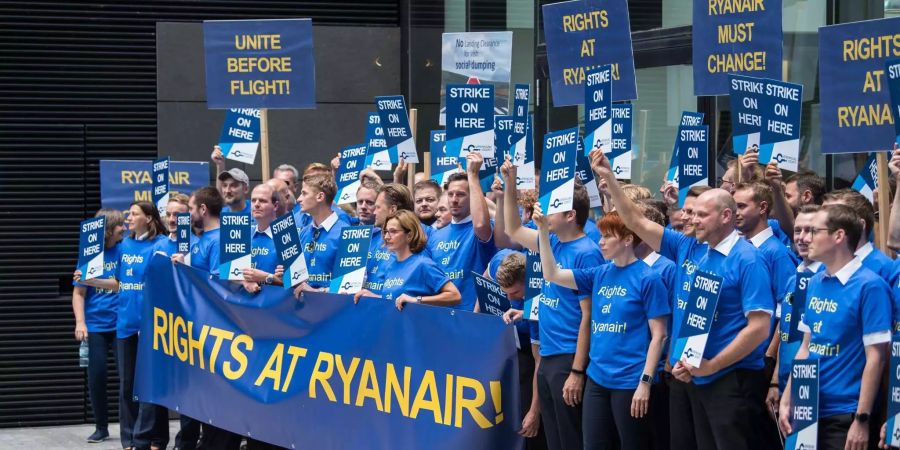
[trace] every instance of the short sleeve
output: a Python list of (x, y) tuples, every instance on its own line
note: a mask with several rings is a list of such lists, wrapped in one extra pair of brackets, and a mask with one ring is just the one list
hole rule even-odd
[(594, 289), (595, 278), (603, 266), (594, 266), (594, 267), (571, 269), (576, 286), (579, 293), (584, 292), (591, 293)]
[(671, 314), (670, 306), (667, 298), (667, 291), (660, 277), (647, 270), (644, 278), (641, 280), (642, 286), (641, 292), (645, 313), (648, 318), (655, 318), (666, 315)]
[[(576, 260), (575, 267), (572, 267), (574, 273), (575, 269), (593, 269), (597, 270), (605, 264), (600, 252), (599, 248), (593, 248), (589, 251), (583, 251), (583, 249), (576, 249), (581, 252)], [(582, 289), (579, 285), (577, 295), (581, 298), (591, 295), (593, 288), (593, 284), (591, 281), (591, 284), (585, 285), (586, 289)]]
[(530, 339), (532, 344), (540, 344), (539, 322), (537, 321), (529, 320), (528, 327), (530, 335)]
[(219, 244), (218, 240), (211, 240), (207, 242), (208, 250), (209, 273), (216, 275), (219, 275), (220, 253)]
[(861, 288), (860, 314), (864, 344), (869, 345), (890, 341), (891, 320), (892, 314), (891, 296), (886, 282), (879, 278), (874, 278)]
[(772, 277), (772, 281), (774, 285), (774, 289), (776, 304), (776, 308), (781, 302), (787, 294), (793, 291), (796, 283), (796, 266), (785, 248), (785, 252), (780, 252), (775, 256), (772, 267), (773, 272)]
[(687, 242), (691, 238), (670, 228), (664, 228), (659, 253), (663, 256), (671, 260), (677, 264), (679, 263), (679, 250), (689, 244)]
[(741, 260), (740, 275), (740, 283), (743, 306), (743, 311), (745, 316), (754, 311), (764, 311), (773, 314), (775, 310), (775, 301), (773, 297), (772, 279), (764, 262), (758, 252), (754, 252), (752, 258), (748, 260)]
[(434, 262), (424, 257), (420, 267), (419, 274), (422, 278), (422, 282), (425, 287), (434, 294), (437, 294), (445, 284), (451, 282), (451, 281), (446, 275)]

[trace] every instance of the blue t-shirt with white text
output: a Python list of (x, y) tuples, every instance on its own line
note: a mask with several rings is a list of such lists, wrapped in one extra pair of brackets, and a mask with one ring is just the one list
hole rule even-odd
[(202, 233), (192, 244), (190, 266), (203, 270), (217, 276), (219, 271), (220, 253), (220, 229), (216, 228)]
[(277, 266), (280, 263), (273, 239), (269, 233), (260, 231), (254, 226), (251, 242), (251, 263), (252, 267), (268, 273), (273, 274)]
[(439, 267), (443, 269), (446, 275), (456, 286), (462, 296), (461, 303), (455, 308), (466, 311), (474, 311), (477, 296), (472, 272), (483, 273), (490, 259), (496, 251), (493, 234), (487, 242), (482, 242), (475, 234), (474, 226), (471, 220), (460, 223), (452, 223), (434, 232), (430, 238), (431, 244), (431, 257)]
[[(104, 332), (116, 330), (119, 303), (118, 293), (107, 289), (101, 289), (91, 286), (72, 283), (85, 287), (84, 310), (85, 324), (89, 332)], [(104, 248), (104, 267), (103, 272), (99, 278), (103, 279), (116, 278), (120, 255), (120, 243), (110, 248)]]
[(443, 286), (450, 281), (439, 267), (427, 256), (421, 252), (413, 254), (401, 262), (394, 258), (386, 265), (384, 273), (384, 282), (382, 292), (382, 297), (388, 300), (395, 300), (399, 295), (404, 294), (412, 297), (421, 296), (432, 296), (438, 294)]
[(116, 326), (117, 338), (122, 339), (130, 337), (139, 331), (141, 318), (141, 304), (143, 299), (144, 277), (146, 269), (155, 250), (160, 241), (169, 239), (164, 235), (158, 235), (154, 238), (140, 240), (129, 237), (123, 240), (120, 246), (120, 260), (118, 265), (116, 278), (119, 282), (119, 312)]
[(324, 226), (316, 227), (313, 223), (300, 230), (300, 243), (307, 266), (309, 275), (308, 285), (312, 288), (329, 288), (334, 264), (340, 242), (341, 230), (350, 224), (338, 217), (330, 228), (326, 230)]

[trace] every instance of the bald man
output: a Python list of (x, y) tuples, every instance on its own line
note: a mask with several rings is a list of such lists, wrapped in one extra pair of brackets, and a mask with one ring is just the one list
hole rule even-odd
[(294, 198), (292, 191), (288, 183), (278, 178), (271, 178), (264, 183), (264, 184), (268, 186), (273, 190), (279, 193), (281, 200), (276, 210), (276, 217), (280, 217), (288, 211), (292, 210), (296, 201), (284, 201), (289, 198)]

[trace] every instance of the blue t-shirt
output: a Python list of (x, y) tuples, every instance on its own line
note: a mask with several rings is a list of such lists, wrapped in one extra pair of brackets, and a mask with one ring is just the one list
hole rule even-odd
[(375, 294), (381, 295), (384, 281), (384, 274), (387, 266), (394, 258), (393, 253), (388, 250), (384, 243), (382, 232), (380, 228), (375, 227), (373, 230), (368, 253), (367, 270), (365, 288)]
[[(741, 238), (735, 230), (718, 245), (720, 250), (710, 249), (700, 261), (698, 269), (717, 275), (723, 278), (715, 315), (703, 357), (707, 359), (712, 359), (731, 343), (748, 322), (747, 315), (754, 311), (766, 311), (771, 317), (775, 310), (771, 278), (761, 253), (748, 240)], [(765, 346), (761, 345), (744, 358), (712, 375), (704, 377), (694, 377), (693, 382), (698, 385), (708, 384), (714, 381), (737, 368), (762, 369), (764, 365)]]
[[(669, 259), (655, 252), (653, 252), (642, 260), (652, 269), (652, 271), (660, 277), (666, 291), (666, 298), (668, 302), (670, 314), (674, 304), (675, 288), (676, 290), (677, 269), (674, 263)], [(668, 347), (667, 343), (660, 357), (659, 371), (664, 371), (667, 357)], [(667, 342), (670, 342), (673, 338), (671, 334), (671, 317), (666, 321), (667, 327)]]
[[(177, 241), (170, 238), (159, 241), (154, 251), (156, 252), (160, 252), (168, 256), (171, 256), (177, 253)], [(197, 242), (197, 237), (192, 234), (189, 236), (190, 248)]]
[[(561, 354), (575, 354), (578, 334), (582, 318), (580, 301), (591, 295), (591, 289), (573, 290), (545, 281), (542, 290), (541, 304), (539, 308), (539, 332), (541, 337), (540, 356), (549, 356)], [(598, 245), (585, 236), (566, 242), (561, 242), (555, 234), (550, 234), (550, 244), (558, 267), (565, 269), (585, 269), (602, 265), (604, 261)]]
[(788, 235), (781, 229), (780, 222), (776, 219), (770, 219), (766, 220), (768, 225), (772, 229), (774, 237), (781, 243), (782, 243), (787, 250), (793, 254), (792, 242), (793, 237)]
[(643, 261), (637, 260), (621, 268), (611, 262), (599, 267), (572, 270), (578, 288), (592, 291), (590, 358), (586, 373), (595, 383), (608, 389), (636, 389), (643, 373), (651, 337), (648, 320), (670, 314), (666, 290), (660, 277)]
[(589, 218), (588, 218), (583, 228), (583, 232), (595, 243), (599, 243), (601, 238), (601, 234), (599, 230), (595, 221)]
[(215, 229), (202, 233), (191, 246), (191, 255), (190, 266), (209, 272), (214, 275), (218, 275), (219, 268), (220, 254), (219, 243), (220, 245), (220, 228)]
[[(776, 305), (780, 305), (785, 296), (794, 290), (794, 276), (799, 261), (794, 254), (787, 249), (782, 242), (777, 239), (774, 234), (774, 228), (771, 233), (764, 231), (754, 239), (750, 240), (759, 250), (772, 278), (773, 295), (776, 301)], [(765, 238), (760, 244), (758, 240)]]
[(889, 283), (892, 293), (892, 329), (894, 333), (900, 332), (900, 259), (894, 260), (892, 276)]
[(336, 214), (331, 214), (318, 228), (312, 223), (300, 231), (300, 242), (308, 269), (309, 277), (308, 283), (311, 288), (325, 288), (329, 287), (335, 259), (340, 241), (341, 229), (350, 225), (345, 221), (339, 218)]
[(861, 260), (863, 266), (880, 276), (885, 282), (890, 282), (893, 274), (894, 262), (877, 248), (873, 246), (871, 242), (867, 242), (864, 246), (857, 250), (856, 255), (861, 257), (863, 253), (867, 253)]
[[(780, 344), (778, 349), (779, 355), (778, 361), (779, 387), (782, 391), (786, 386), (790, 372), (792, 363), (802, 342), (802, 335), (799, 342), (789, 343), (791, 327), (794, 320), (800, 320), (807, 301), (808, 283), (806, 292), (797, 292), (797, 275), (811, 275), (823, 271), (825, 267), (822, 263), (816, 262), (808, 266), (798, 267), (792, 278), (792, 284), (794, 288), (791, 293), (785, 297), (779, 309), (779, 318), (780, 322), (779, 331)], [(793, 305), (797, 300), (803, 303), (798, 305), (801, 316), (796, 318), (792, 317)]]
[(240, 210), (234, 211), (230, 206), (226, 205), (224, 205), (222, 209), (222, 213), (229, 212), (233, 212), (251, 214), (251, 218), (252, 218), (251, 209), (251, 203), (249, 200), (245, 200), (245, 202), (244, 207)]
[[(102, 289), (77, 283), (72, 284), (85, 287), (84, 310), (84, 317), (88, 332), (106, 332), (116, 330), (119, 303), (118, 293), (107, 289)], [(110, 248), (104, 248), (104, 259), (103, 272), (99, 278), (103, 279), (116, 278), (120, 255), (120, 243)]]
[[(537, 321), (529, 320), (521, 320), (515, 324), (520, 343), (525, 343), (530, 341), (534, 343), (539, 342), (539, 334)], [(496, 282), (496, 277), (497, 271), (502, 262), (509, 254), (516, 253), (522, 254), (523, 258), (526, 256), (520, 252), (509, 249), (501, 249), (490, 259), (487, 270), (490, 278)], [(509, 298), (511, 308), (520, 310), (524, 310), (524, 299), (520, 298), (517, 299)]]
[(810, 333), (809, 358), (819, 358), (819, 418), (856, 412), (864, 367), (866, 363), (865, 345), (890, 342), (891, 312), (888, 286), (880, 276), (862, 266), (857, 257), (832, 276), (822, 272), (812, 276), (807, 294), (807, 305), (801, 325), (804, 332)]
[(472, 272), (483, 273), (490, 259), (496, 251), (493, 234), (487, 242), (482, 242), (475, 234), (473, 223), (470, 219), (460, 223), (451, 223), (433, 233), (429, 241), (433, 241), (431, 256), (437, 265), (444, 270), (446, 276), (456, 285), (462, 296), (461, 303), (455, 308), (466, 311), (474, 311), (477, 296)]
[(450, 281), (439, 267), (427, 256), (421, 252), (413, 254), (403, 261), (398, 261), (395, 257), (385, 267), (382, 297), (388, 300), (395, 300), (400, 294), (406, 294), (412, 297), (421, 296), (430, 296), (438, 294), (443, 286)]
[(254, 227), (251, 242), (251, 267), (273, 274), (277, 266), (280, 262), (271, 233), (270, 228), (268, 228), (264, 231), (260, 231)]
[[(307, 227), (312, 223), (312, 217), (310, 214), (302, 212), (299, 202), (292, 211), (295, 218), (295, 223), (299, 229)], [(342, 220), (348, 224), (351, 224), (352, 218), (344, 211), (333, 203), (330, 208), (337, 215), (340, 220)]]
[(123, 240), (120, 246), (120, 258), (116, 278), (119, 282), (119, 307), (116, 326), (117, 337), (121, 339), (127, 338), (139, 332), (141, 317), (141, 303), (143, 299), (144, 275), (150, 260), (160, 240), (167, 240), (166, 235), (158, 235), (152, 239), (137, 240), (130, 237)]
[[(676, 268), (674, 288), (672, 290), (671, 303), (672, 316), (669, 322), (669, 344), (676, 341), (682, 323), (690, 292), (690, 286), (693, 279), (693, 275), (701, 259), (706, 255), (708, 247), (706, 243), (701, 243), (694, 238), (671, 229), (667, 228), (663, 232), (661, 243), (660, 254), (674, 263)], [(669, 364), (674, 366), (678, 360), (678, 355), (669, 354)]]

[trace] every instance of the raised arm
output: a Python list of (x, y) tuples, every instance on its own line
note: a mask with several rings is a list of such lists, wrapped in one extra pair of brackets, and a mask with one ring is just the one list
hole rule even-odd
[(218, 175), (226, 170), (225, 159), (222, 151), (220, 146), (215, 145), (213, 151), (211, 155), (211, 159), (215, 167), (216, 171), (216, 178), (215, 176), (217, 190), (222, 191), (222, 182), (219, 180)]
[(590, 154), (590, 160), (591, 166), (596, 175), (606, 181), (608, 191), (618, 213), (627, 227), (635, 233), (655, 251), (660, 251), (664, 228), (660, 225), (644, 217), (639, 207), (626, 196), (616, 180), (606, 156), (600, 150), (593, 150)]
[(481, 242), (486, 242), (491, 239), (493, 232), (491, 224), (489, 211), (485, 196), (480, 184), (479, 173), (481, 167), (483, 163), (483, 156), (478, 152), (470, 152), (467, 156), (467, 174), (469, 186), (469, 194), (470, 208), (475, 235)]
[(503, 209), (505, 232), (512, 241), (532, 251), (538, 251), (538, 232), (522, 226), (518, 214), (517, 207), (517, 190), (516, 186), (517, 176), (517, 169), (507, 157), (500, 170), (504, 183)]
[(784, 190), (784, 184), (782, 180), (782, 172), (777, 166), (777, 162), (773, 161), (766, 166), (765, 173), (766, 178), (773, 191), (774, 204), (771, 207), (771, 217), (778, 220), (781, 229), (788, 237), (793, 237), (794, 215), (792, 208), (788, 205)]
[[(895, 195), (889, 217), (888, 246), (895, 251), (900, 249), (900, 195)], [(900, 150), (895, 143), (894, 148), (889, 164), (890, 173), (896, 180), (900, 181)]]
[(539, 251), (544, 279), (557, 285), (571, 289), (578, 289), (573, 273), (571, 269), (562, 269), (558, 268), (556, 259), (552, 251), (549, 236), (549, 231), (546, 219), (543, 215), (539, 205), (535, 205), (533, 219), (538, 226), (539, 230)]
[(496, 200), (496, 212), (494, 216), (494, 233), (495, 245), (499, 248), (521, 249), (521, 246), (514, 242), (506, 232), (506, 224), (504, 206), (504, 191), (501, 184), (501, 180), (499, 176), (495, 176), (494, 181), (491, 188)]

